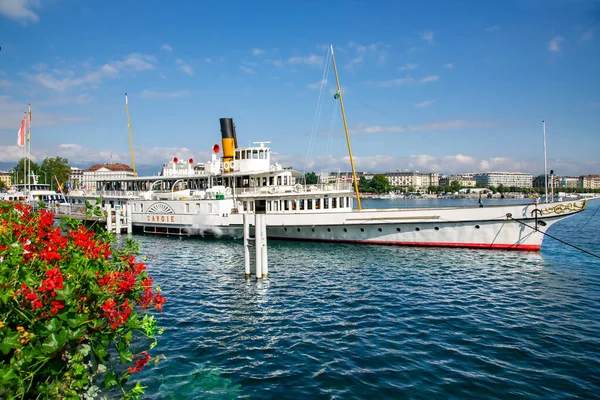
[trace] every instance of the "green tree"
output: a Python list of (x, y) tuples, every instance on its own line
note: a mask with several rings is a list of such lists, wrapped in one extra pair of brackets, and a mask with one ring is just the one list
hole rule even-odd
[(40, 181), (45, 178), (47, 179), (47, 183), (51, 184), (56, 187), (56, 180), (58, 180), (59, 184), (64, 186), (65, 183), (69, 180), (71, 169), (68, 163), (68, 159), (59, 157), (53, 158), (45, 158), (42, 163), (41, 166), (42, 175), (46, 175), (41, 177)]
[(372, 188), (371, 190), (370, 182), (366, 177), (362, 176), (361, 176), (358, 184), (359, 192), (364, 193), (371, 192)]
[(461, 186), (459, 182), (457, 181), (452, 181), (449, 188), (450, 188), (450, 191), (454, 193), (454, 192), (458, 192), (461, 188)]
[(375, 174), (371, 180), (370, 183), (370, 187), (373, 192), (380, 193), (385, 193), (389, 192), (391, 187), (387, 178), (382, 174)]
[(506, 188), (502, 185), (504, 184), (498, 184), (497, 188), (497, 192), (502, 193), (507, 191)]
[(309, 173), (305, 173), (304, 179), (306, 184), (317, 184), (318, 182), (318, 177), (315, 172), (307, 172)]
[[(17, 179), (16, 183), (21, 184), (28, 182), (25, 178), (26, 172), (26, 167), (29, 168), (28, 159), (29, 158), (25, 157), (18, 161), (16, 168), (15, 169), (17, 172)], [(29, 176), (33, 175), (40, 176), (40, 167), (32, 160), (30, 164), (31, 169), (31, 173)], [(30, 179), (29, 183), (33, 183), (33, 179)]]
[(411, 193), (415, 192), (415, 188), (413, 186), (409, 186), (407, 190), (407, 191)]
[(0, 190), (5, 189), (6, 187), (5, 183), (2, 181), (0, 181)]

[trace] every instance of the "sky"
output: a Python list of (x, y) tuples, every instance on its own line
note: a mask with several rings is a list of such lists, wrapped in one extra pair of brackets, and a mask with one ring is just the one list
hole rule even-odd
[(542, 119), (546, 121), (548, 169), (561, 176), (600, 173), (600, 0), (404, 1), (319, 0), (204, 1), (154, 1), (0, 0), (0, 163), (14, 165), (24, 152), (16, 146), (17, 131), (28, 104), (32, 107), (31, 143), (33, 160), (57, 156), (66, 157), (71, 165), (85, 168), (95, 163), (120, 162), (131, 164), (124, 95), (127, 91), (137, 169), (157, 172), (163, 163), (175, 157), (208, 162), (213, 144), (220, 143), (219, 118), (233, 117), (240, 146), (267, 140), (277, 161), (301, 171), (350, 171), (348, 151), (331, 62), (329, 44), (333, 44), (356, 170), (380, 172), (405, 169), (446, 174), (467, 172), (510, 171), (540, 174), (544, 171)]

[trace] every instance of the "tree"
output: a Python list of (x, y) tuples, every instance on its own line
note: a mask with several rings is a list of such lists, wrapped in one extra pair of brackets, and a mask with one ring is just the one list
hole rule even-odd
[(309, 172), (305, 174), (304, 179), (306, 184), (317, 184), (318, 182), (318, 177), (315, 172)]
[[(17, 174), (17, 178), (16, 183), (21, 184), (28, 182), (25, 178), (26, 172), (26, 166), (29, 170), (28, 159), (29, 158), (25, 157), (18, 162), (15, 168)], [(31, 174), (28, 176), (34, 175), (38, 176), (38, 180), (39, 182), (40, 168), (35, 162), (31, 161), (30, 165), (31, 169)], [(30, 179), (29, 182), (33, 184), (33, 179)]]
[(373, 192), (380, 193), (385, 193), (389, 192), (391, 187), (390, 186), (388, 179), (382, 174), (375, 174), (371, 180), (370, 183), (370, 187)]
[(411, 193), (415, 191), (415, 188), (413, 186), (409, 186), (407, 190), (410, 194)]
[(0, 181), (0, 190), (5, 189), (6, 187), (5, 183), (2, 181)]
[(59, 184), (64, 186), (65, 183), (69, 180), (71, 169), (68, 163), (68, 159), (59, 157), (53, 158), (45, 158), (41, 165), (42, 175), (46, 175), (42, 178), (47, 178), (47, 183), (53, 184), (52, 183), (56, 184), (56, 180), (58, 180)]
[(370, 182), (366, 177), (362, 176), (361, 175), (358, 186), (359, 192), (363, 193), (370, 192), (371, 190)]
[(450, 185), (450, 189), (452, 193), (457, 192), (461, 189), (461, 186), (459, 182), (457, 181), (452, 181)]

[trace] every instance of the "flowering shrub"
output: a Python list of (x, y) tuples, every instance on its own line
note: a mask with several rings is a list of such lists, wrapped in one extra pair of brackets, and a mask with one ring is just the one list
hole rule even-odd
[[(53, 214), (45, 208), (36, 213), (28, 206), (18, 203), (0, 203), (0, 398), (95, 398), (104, 389), (114, 395), (116, 388), (126, 398), (137, 398), (144, 392), (140, 383), (126, 385), (131, 375), (143, 369), (152, 357), (144, 348), (153, 348), (156, 344), (155, 335), (161, 333), (153, 316), (139, 316), (139, 312), (153, 306), (160, 312), (165, 301), (157, 287), (153, 291), (152, 278), (147, 275), (145, 264), (136, 260), (138, 246), (129, 238), (122, 249), (115, 248), (111, 234), (104, 231), (89, 231), (76, 220), (65, 218), (55, 227)], [(88, 204), (88, 211), (99, 213)], [(138, 351), (134, 354), (131, 349), (135, 347)]]

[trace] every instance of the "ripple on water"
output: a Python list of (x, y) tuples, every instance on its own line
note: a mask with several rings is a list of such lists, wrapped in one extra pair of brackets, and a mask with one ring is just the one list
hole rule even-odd
[[(541, 254), (452, 249), (428, 249), (330, 244), (269, 243), (270, 277), (260, 282), (243, 280), (242, 242), (138, 236), (143, 251), (150, 254), (149, 270), (169, 301), (158, 318), (165, 331), (153, 353), (167, 357), (141, 373), (149, 398), (252, 398), (256, 397), (379, 398), (545, 398), (597, 397), (600, 390), (600, 262), (554, 243), (545, 242)], [(573, 234), (595, 209), (590, 209), (553, 227), (551, 233), (600, 250), (597, 235), (600, 222), (594, 219), (580, 232)]]

